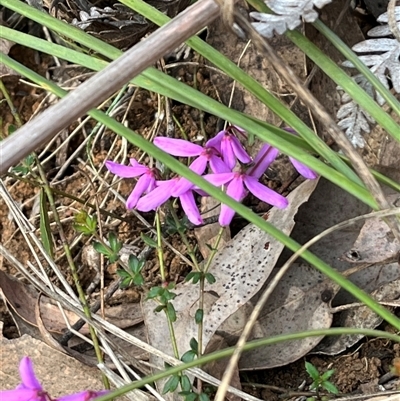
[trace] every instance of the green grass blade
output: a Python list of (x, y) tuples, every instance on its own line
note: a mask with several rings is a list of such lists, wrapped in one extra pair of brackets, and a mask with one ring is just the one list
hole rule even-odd
[(54, 245), (50, 225), (48, 213), (47, 201), (47, 197), (44, 188), (41, 188), (40, 193), (40, 234), (43, 245), (45, 249), (52, 259), (54, 256)]

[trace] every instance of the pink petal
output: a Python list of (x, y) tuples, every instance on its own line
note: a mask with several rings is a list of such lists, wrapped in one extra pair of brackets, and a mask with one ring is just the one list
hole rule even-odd
[[(236, 175), (230, 183), (228, 184), (226, 193), (234, 199), (238, 201), (242, 200), (245, 194), (245, 190), (243, 184), (243, 179), (240, 175)], [(223, 203), (221, 206), (221, 210), (219, 218), (219, 222), (221, 226), (228, 226), (231, 222), (235, 214), (235, 211)]]
[[(161, 185), (156, 188), (148, 194), (139, 199), (135, 208), (140, 211), (146, 212), (157, 209), (161, 205), (165, 202), (171, 197), (171, 193), (167, 185)], [(173, 180), (168, 180), (171, 181)]]
[[(172, 196), (177, 197), (186, 192), (190, 189), (193, 188), (194, 184), (190, 181), (187, 179), (182, 177), (172, 191)], [(207, 157), (202, 155), (203, 156), (200, 156), (191, 163), (189, 167), (190, 169), (200, 175), (203, 174), (206, 168), (208, 162)]]
[(279, 150), (275, 148), (270, 145), (265, 143), (261, 148), (254, 160), (254, 166), (249, 168), (246, 174), (259, 179), (262, 175), (268, 168), (271, 163), (275, 160), (279, 153)]
[(293, 165), (298, 172), (304, 177), (308, 179), (316, 179), (318, 176), (318, 174), (314, 171), (305, 165), (295, 159), (291, 157), (289, 157), (290, 160)]
[(271, 189), (259, 183), (257, 179), (251, 176), (245, 176), (244, 182), (249, 191), (255, 196), (259, 199), (269, 204), (277, 207), (281, 209), (286, 208), (288, 204), (288, 200), (283, 196), (279, 194)]
[(230, 170), (228, 166), (224, 163), (220, 157), (213, 155), (212, 155), (209, 160), (210, 166), (213, 173), (225, 173), (230, 172)]
[(35, 375), (33, 368), (32, 360), (28, 357), (23, 357), (20, 363), (19, 368), (20, 375), (24, 388), (25, 388), (33, 390), (42, 390), (42, 387)]
[(89, 391), (85, 391), (78, 393), (60, 397), (53, 401), (89, 401), (101, 396), (109, 393), (109, 391), (93, 391), (87, 390)]
[(40, 400), (41, 397), (38, 394), (36, 390), (28, 389), (15, 389), (17, 390), (12, 390), (0, 391), (0, 400), (3, 401), (33, 401)]
[(220, 131), (214, 138), (212, 138), (206, 142), (206, 148), (212, 148), (216, 149), (220, 154), (221, 152), (221, 142), (226, 133), (225, 129), (224, 131)]
[(148, 174), (143, 174), (139, 179), (133, 190), (129, 196), (126, 202), (126, 205), (127, 209), (133, 209), (136, 205), (139, 199), (143, 194), (145, 192), (152, 186), (154, 187), (155, 183), (155, 181), (154, 176), (150, 173), (146, 173)]
[(221, 142), (221, 153), (224, 161), (227, 166), (231, 169), (236, 165), (236, 160), (231, 141), (231, 136), (229, 135), (225, 135)]
[(197, 156), (201, 154), (204, 149), (201, 145), (194, 144), (188, 141), (180, 139), (176, 139), (164, 137), (156, 137), (153, 142), (157, 147), (170, 154), (176, 156), (188, 157)]
[(222, 186), (230, 181), (234, 178), (235, 174), (234, 172), (227, 172), (229, 173), (210, 174), (204, 175), (203, 178), (205, 179), (209, 182), (218, 187)]
[(120, 177), (126, 178), (130, 178), (139, 176), (147, 172), (149, 169), (148, 167), (142, 166), (139, 164), (136, 166), (127, 166), (123, 165), (110, 161), (106, 161), (105, 165), (106, 165), (107, 169), (114, 174)]
[(231, 143), (233, 151), (237, 159), (241, 161), (243, 163), (249, 163), (251, 160), (250, 156), (247, 153), (243, 147), (238, 139), (232, 135), (231, 138)]
[(190, 222), (191, 222), (196, 225), (199, 225), (203, 223), (202, 219), (194, 198), (193, 192), (190, 190), (181, 195), (179, 198), (181, 202), (181, 205), (183, 210), (186, 214)]

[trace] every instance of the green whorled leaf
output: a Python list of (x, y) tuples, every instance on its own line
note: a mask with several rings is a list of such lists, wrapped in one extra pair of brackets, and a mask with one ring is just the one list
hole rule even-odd
[(141, 232), (140, 236), (143, 242), (147, 245), (153, 248), (157, 248), (158, 245), (157, 242), (150, 237), (142, 233)]
[(152, 299), (157, 297), (158, 296), (164, 291), (162, 287), (156, 286), (157, 287), (152, 287), (149, 291), (146, 298), (148, 299)]
[(138, 273), (140, 270), (140, 264), (138, 258), (134, 255), (130, 254), (132, 255), (129, 255), (128, 262), (129, 269), (134, 273)]
[(169, 392), (174, 392), (177, 388), (179, 384), (180, 378), (178, 375), (174, 375), (169, 378), (165, 384), (163, 390), (163, 394), (165, 394)]
[(314, 381), (318, 381), (318, 380), (320, 377), (319, 371), (317, 369), (314, 365), (309, 362), (305, 362), (305, 366), (306, 370), (309, 375)]
[(99, 242), (95, 241), (94, 243), (93, 241), (93, 248), (98, 252), (108, 257), (109, 255), (110, 257), (110, 252), (108, 248), (103, 244)]
[(143, 277), (142, 274), (139, 273), (135, 274), (135, 275), (133, 279), (133, 283), (137, 286), (142, 286), (144, 283), (145, 282)]
[(205, 278), (209, 284), (214, 284), (216, 281), (215, 276), (210, 273), (206, 273), (205, 276)]
[(192, 337), (189, 343), (191, 350), (193, 350), (197, 355), (198, 349), (198, 344), (197, 340), (193, 337), (193, 339)]
[[(182, 391), (189, 391), (192, 389), (191, 382), (189, 378), (186, 374), (182, 374), (180, 378), (180, 384)], [(183, 359), (182, 360), (183, 362)]]
[(200, 324), (203, 320), (204, 314), (204, 310), (202, 309), (197, 309), (196, 313), (195, 314), (195, 320), (196, 324)]
[(159, 305), (155, 308), (154, 309), (154, 313), (158, 313), (164, 310), (165, 309), (165, 305)]
[(199, 394), (199, 401), (210, 401), (210, 399), (207, 393), (206, 393), (203, 392)]
[(47, 201), (47, 197), (44, 188), (41, 188), (40, 193), (40, 232), (41, 238), (43, 245), (47, 252), (52, 259), (54, 256), (54, 245), (50, 225), (48, 214)]
[(332, 370), (329, 370), (322, 374), (321, 377), (322, 380), (325, 381), (329, 380), (331, 376), (335, 373), (335, 369), (330, 369)]
[(168, 302), (167, 305), (166, 310), (169, 318), (171, 322), (175, 322), (177, 318), (176, 312), (174, 307), (172, 303)]
[(111, 232), (110, 231), (108, 238), (110, 246), (110, 247), (113, 251), (115, 255), (116, 254), (121, 250), (122, 246), (122, 244), (118, 239), (115, 233)]
[[(197, 355), (198, 354), (191, 350), (189, 350), (182, 355), (181, 360), (181, 361), (185, 363), (193, 361), (196, 357)], [(184, 389), (183, 389), (185, 391), (189, 391)]]
[(327, 391), (332, 394), (339, 394), (339, 390), (337, 388), (333, 383), (329, 381), (326, 381), (321, 384), (321, 387)]

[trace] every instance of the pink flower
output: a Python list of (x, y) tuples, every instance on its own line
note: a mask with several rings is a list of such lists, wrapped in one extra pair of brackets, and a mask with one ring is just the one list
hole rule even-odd
[[(228, 172), (229, 168), (228, 167), (219, 156), (219, 152), (214, 148), (208, 145), (208, 141), (204, 147), (185, 140), (163, 137), (156, 137), (153, 142), (157, 147), (174, 156), (185, 157), (189, 157), (198, 156), (189, 166), (190, 169), (200, 175), (204, 173), (208, 164), (209, 164), (212, 172), (217, 173)], [(183, 177), (175, 188), (173, 196), (178, 197), (189, 190), (193, 185), (190, 181)]]
[(221, 131), (213, 138), (208, 141), (206, 145), (209, 147), (212, 147), (216, 149), (221, 153), (223, 160), (230, 170), (232, 170), (236, 164), (236, 159), (243, 163), (249, 163), (251, 159), (235, 135), (234, 136), (233, 130), (237, 130), (241, 133), (245, 132), (241, 128), (233, 126), (229, 126), (226, 130)]
[[(288, 204), (288, 200), (284, 197), (271, 189), (258, 182), (263, 173), (277, 156), (278, 150), (265, 143), (254, 160), (254, 165), (249, 168), (246, 172), (235, 172), (216, 174), (210, 174), (203, 177), (216, 186), (227, 185), (226, 193), (234, 199), (240, 201), (244, 198), (248, 190), (259, 199), (278, 208), (285, 208)], [(233, 218), (235, 211), (222, 203), (219, 219), (220, 226), (225, 226), (229, 225)]]
[[(29, 357), (23, 357), (19, 366), (20, 375), (22, 383), (14, 390), (0, 391), (0, 401), (44, 401), (51, 400), (51, 398), (43, 389), (34, 372), (32, 362)], [(108, 392), (109, 391), (91, 391), (89, 390), (78, 393), (61, 397), (53, 401), (89, 401)]]
[[(289, 156), (289, 158), (291, 162), (300, 175), (301, 175), (305, 178), (310, 179), (315, 179), (318, 177), (317, 173), (294, 158), (293, 158)], [(293, 134), (297, 135), (296, 131), (289, 127), (285, 127), (284, 130)]]
[(144, 193), (148, 193), (153, 190), (156, 186), (155, 170), (148, 167), (142, 165), (138, 163), (135, 159), (131, 158), (130, 160), (131, 166), (127, 166), (116, 163), (112, 161), (106, 161), (105, 165), (109, 171), (118, 176), (124, 178), (140, 177), (137, 182), (133, 190), (126, 201), (126, 205), (127, 209), (131, 209), (135, 207), (139, 199)]
[(22, 383), (14, 390), (0, 391), (0, 401), (46, 401), (46, 394), (43, 389), (37, 378), (36, 378), (31, 360), (27, 357), (23, 357), (21, 361), (19, 366), (19, 370)]
[[(137, 206), (137, 210), (145, 212), (156, 209), (171, 197), (175, 191), (176, 186), (180, 188), (181, 182), (185, 178), (175, 178), (165, 181), (157, 181), (157, 187), (138, 201)], [(203, 223), (199, 210), (196, 204), (193, 192), (193, 183), (190, 188), (176, 196), (179, 198), (183, 210), (186, 214), (190, 222), (196, 225), (199, 225)]]

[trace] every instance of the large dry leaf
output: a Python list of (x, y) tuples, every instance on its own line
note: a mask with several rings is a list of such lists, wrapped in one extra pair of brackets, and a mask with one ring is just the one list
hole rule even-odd
[[(304, 243), (328, 228), (338, 223), (369, 212), (369, 208), (344, 191), (325, 180), (321, 179), (309, 202), (301, 207), (296, 217), (297, 224), (292, 233), (292, 237), (300, 243)], [(355, 265), (341, 256), (355, 248), (355, 243), (359, 244), (364, 241), (367, 230), (362, 230), (365, 222), (361, 221), (352, 226), (333, 233), (323, 238), (311, 247), (311, 251), (339, 271), (344, 273)], [(398, 264), (390, 262), (372, 265), (350, 275), (349, 279), (369, 293), (376, 295), (378, 300), (385, 301), (393, 300), (396, 296), (396, 286), (392, 287), (392, 283), (400, 278), (400, 270)], [(338, 312), (334, 317), (334, 325), (343, 325), (347, 327), (360, 327), (373, 328), (382, 321), (370, 311), (365, 308), (356, 313), (349, 310)], [(346, 338), (332, 337), (322, 341), (314, 351), (335, 354), (354, 344), (359, 339), (353, 336)], [(332, 301), (334, 306), (344, 305), (357, 301), (347, 293), (341, 289)], [(377, 233), (371, 233), (372, 242), (368, 242), (366, 248), (359, 247), (358, 249), (363, 255), (367, 255)], [(390, 242), (391, 237), (386, 231), (385, 226), (378, 225), (379, 229), (384, 231), (382, 238), (387, 236)], [(394, 254), (390, 253), (382, 253), (382, 262), (389, 256)], [(380, 249), (387, 249), (388, 245), (383, 243)], [(280, 263), (288, 258), (287, 252)], [(308, 276), (299, 279), (307, 280)], [(384, 294), (383, 298), (378, 294)], [(302, 285), (300, 281), (297, 285)]]
[[(251, 223), (242, 230), (221, 250), (217, 254), (210, 268), (210, 272), (216, 277), (216, 284), (205, 286), (205, 293), (203, 347), (203, 351), (216, 331), (221, 329), (221, 325), (225, 322), (224, 332), (227, 324), (233, 332), (242, 329), (246, 323), (248, 315), (251, 310), (241, 309), (261, 288), (268, 277), (280, 255), (284, 246), (278, 241)], [(177, 320), (174, 324), (176, 338), (178, 349), (180, 355), (189, 350), (189, 342), (192, 337), (197, 338), (198, 328), (194, 318), (198, 305), (199, 296), (198, 287), (189, 282), (177, 286), (175, 291), (177, 295), (173, 302), (177, 315)], [(318, 181), (306, 181), (289, 195), (289, 205), (287, 209), (281, 210), (273, 208), (268, 215), (268, 221), (273, 225), (288, 234), (293, 230), (295, 216), (300, 205), (306, 202), (316, 185)], [(166, 319), (163, 313), (153, 313), (157, 304), (151, 300), (143, 303), (144, 316), (150, 344), (172, 355), (171, 343), (168, 337), (168, 327)], [(158, 366), (163, 366), (161, 361), (155, 359), (151, 361)], [(232, 319), (227, 320), (232, 315)]]
[[(376, 218), (372, 218), (365, 221), (359, 235), (352, 248), (344, 254), (345, 259), (353, 263), (380, 263), (397, 258), (400, 251), (400, 245), (398, 241), (394, 236), (390, 228), (382, 219)], [(387, 196), (387, 200), (395, 207), (399, 207), (400, 203), (400, 195), (400, 194)]]
[[(332, 317), (330, 310), (330, 301), (340, 288), (329, 280), (324, 280), (323, 275), (305, 263), (295, 263), (279, 283), (266, 304), (254, 328), (251, 339), (267, 337), (315, 329), (323, 329), (331, 327)], [(271, 368), (288, 364), (304, 356), (320, 342), (323, 337), (311, 337), (301, 340), (286, 342), (261, 348), (245, 353), (240, 360), (240, 369), (249, 370)]]
[[(42, 339), (45, 333), (50, 334), (56, 338), (60, 337), (66, 329), (66, 324), (63, 316), (59, 308), (52, 300), (42, 295), (38, 303), (39, 294), (33, 287), (13, 278), (0, 270), (0, 292), (5, 302), (11, 316), (18, 329), (20, 335), (27, 334), (38, 339)], [(108, 307), (105, 308), (105, 316), (108, 321), (116, 326), (125, 330), (144, 341), (147, 339), (143, 324), (143, 318), (141, 309), (139, 303), (125, 303), (127, 304)], [(129, 353), (134, 358), (147, 358), (147, 353), (137, 347), (122, 340), (117, 337), (110, 335), (114, 342), (124, 348), (125, 352)], [(63, 310), (71, 326), (79, 320), (78, 316), (69, 310)], [(78, 337), (74, 337), (68, 343), (69, 347), (73, 347), (84, 342)], [(83, 334), (89, 334), (88, 326), (86, 324), (79, 330)], [(93, 363), (89, 356), (87, 359), (88, 363)], [(72, 351), (69, 349), (65, 348), (66, 353)], [(34, 309), (37, 304), (38, 306), (37, 310)], [(39, 330), (40, 325), (44, 326)]]

